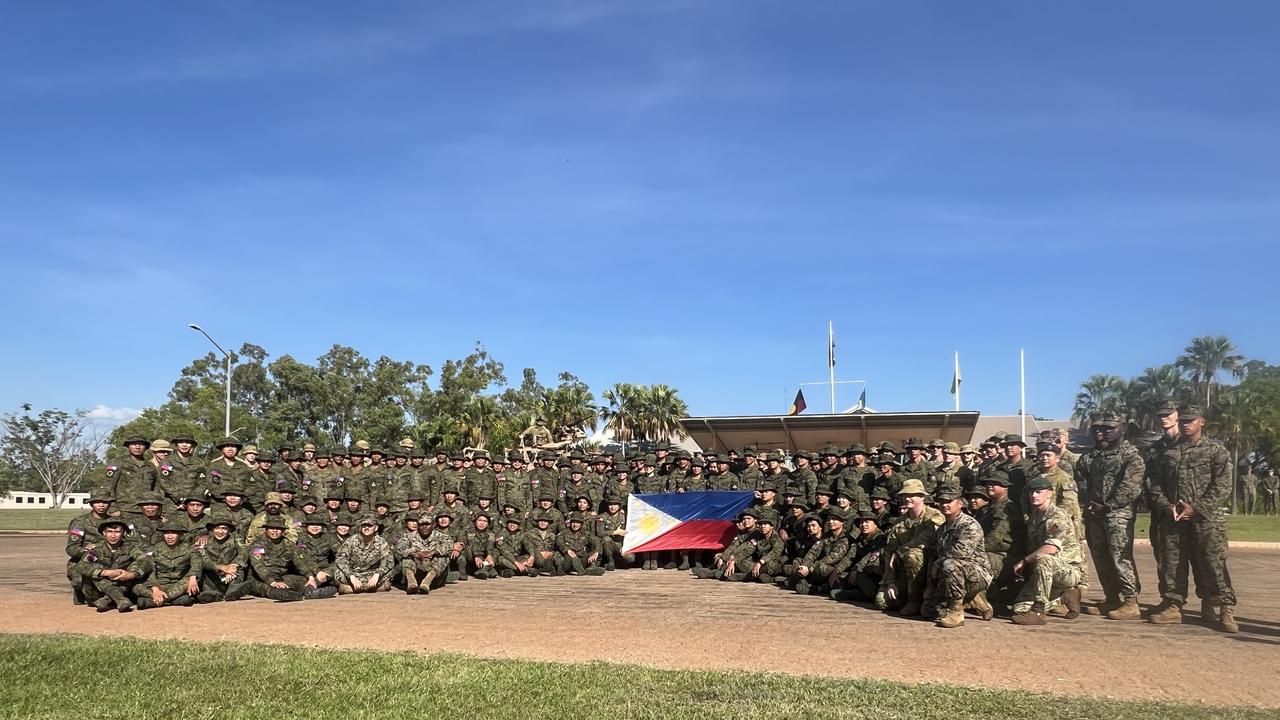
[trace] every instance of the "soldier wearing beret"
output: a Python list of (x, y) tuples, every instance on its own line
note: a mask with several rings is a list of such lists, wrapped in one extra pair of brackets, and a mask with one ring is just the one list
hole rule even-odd
[(1084, 561), (1074, 522), (1069, 515), (1054, 504), (1054, 493), (1051, 484), (1042, 478), (1035, 478), (1027, 483), (1032, 512), (1028, 520), (1028, 545), (1031, 549), (1030, 553), (1018, 559), (1013, 570), (1016, 575), (1025, 577), (1026, 581), (1014, 604), (1012, 623), (1020, 625), (1046, 625), (1046, 613), (1050, 605), (1060, 601), (1067, 609), (1066, 618), (1071, 619), (1078, 615), (1080, 610), (1079, 586), (1084, 575)]

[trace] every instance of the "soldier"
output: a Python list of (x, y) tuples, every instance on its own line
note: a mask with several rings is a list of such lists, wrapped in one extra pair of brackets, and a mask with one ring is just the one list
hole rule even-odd
[(446, 509), (437, 510), (435, 520), (437, 533), (445, 533), (453, 542), (448, 558), (448, 565), (449, 571), (444, 580), (448, 584), (467, 580), (466, 531), (471, 522), (469, 514), (458, 516)]
[(273, 516), (263, 524), (263, 534), (247, 547), (247, 566), (244, 580), (228, 586), (223, 598), (229, 602), (236, 601), (246, 596), (262, 597), (282, 602), (302, 601), (304, 588), (316, 586), (313, 571), (302, 554), (298, 552), (295, 543), (287, 541), (284, 536), (288, 526), (281, 516)]
[(509, 578), (516, 574), (536, 576), (537, 572), (533, 565), (533, 560), (525, 551), (521, 527), (523, 520), (519, 513), (504, 516), (504, 529), (496, 533), (494, 541), (495, 557), (500, 577)]
[(261, 534), (267, 520), (276, 517), (282, 518), (286, 525), (286, 537), (289, 542), (296, 542), (298, 538), (298, 525), (290, 515), (284, 512), (284, 502), (279, 492), (270, 492), (266, 494), (262, 512), (253, 517), (246, 531), (245, 537), (248, 544), (252, 545)]
[(785, 542), (784, 561), (781, 575), (774, 582), (793, 589), (802, 577), (796, 572), (803, 560), (816, 545), (821, 542), (823, 534), (822, 520), (818, 515), (808, 513), (804, 503), (794, 503), (791, 507), (794, 515), (799, 509), (799, 517), (794, 521), (793, 528)]
[(233, 488), (229, 488), (221, 493), (219, 498), (222, 503), (222, 507), (216, 507), (212, 510), (212, 514), (227, 518), (235, 524), (237, 531), (243, 537), (251, 531), (254, 515), (244, 504), (245, 500), (245, 495), (243, 491)]
[(758, 458), (753, 454), (748, 453), (743, 456), (742, 461), (742, 468), (739, 474), (739, 481), (741, 486), (745, 489), (751, 489), (759, 491), (764, 475), (759, 466)]
[(489, 530), (494, 516), (489, 510), (480, 510), (472, 514), (472, 527), (465, 534), (465, 548), (466, 562), (465, 571), (480, 579), (496, 578), (498, 574), (494, 559), (494, 534)]
[(1029, 458), (1025, 457), (1026, 444), (1020, 434), (1009, 434), (999, 443), (1004, 456), (997, 466), (1003, 469), (1009, 476), (1010, 496), (1016, 499), (1021, 497), (1028, 477), (1034, 472), (1034, 464)]
[(378, 535), (379, 524), (372, 516), (366, 515), (358, 523), (358, 534), (346, 540), (340, 547), (335, 557), (336, 579), (340, 594), (347, 594), (384, 591), (390, 588), (391, 574), (394, 564), (392, 550), (387, 541)]
[(1071, 619), (1078, 615), (1080, 599), (1078, 586), (1083, 580), (1084, 569), (1083, 556), (1075, 530), (1074, 521), (1053, 502), (1054, 494), (1052, 485), (1041, 477), (1027, 482), (1033, 511), (1028, 520), (1028, 546), (1035, 549), (1014, 564), (1014, 574), (1026, 577), (1026, 582), (1016, 598), (1012, 623), (1020, 625), (1046, 625), (1046, 612), (1050, 605), (1060, 600), (1067, 608), (1066, 618)]
[(897, 473), (903, 481), (911, 479), (920, 480), (926, 491), (930, 493), (933, 489), (929, 487), (930, 477), (934, 470), (934, 466), (926, 457), (926, 447), (918, 438), (909, 438), (903, 447), (909, 454), (908, 461), (898, 469)]
[(417, 531), (411, 534), (406, 534), (397, 542), (396, 555), (401, 557), (400, 566), (405, 582), (407, 594), (427, 594), (433, 589), (444, 586), (447, 576), (448, 559), (454, 543), (448, 533), (437, 531), (434, 516), (429, 513), (423, 513), (417, 519)]
[(159, 474), (157, 468), (143, 456), (150, 442), (138, 435), (125, 439), (123, 445), (129, 453), (118, 465), (108, 463), (103, 472), (107, 484), (117, 504), (127, 516), (141, 513), (136, 504), (143, 495), (148, 495), (158, 489)]
[(595, 531), (601, 546), (601, 555), (604, 559), (606, 571), (614, 571), (618, 565), (629, 567), (635, 562), (635, 554), (621, 552), (625, 541), (626, 515), (619, 498), (613, 497), (605, 500), (605, 512), (597, 516), (595, 522)]
[[(899, 464), (894, 456), (890, 454), (882, 454), (876, 459), (875, 464), (879, 473), (875, 480), (875, 486), (883, 488), (890, 497), (896, 497), (903, 485), (903, 478), (897, 472)], [(895, 509), (891, 506), (889, 510), (890, 514), (894, 514)], [(921, 486), (923, 493), (923, 482)]]
[(1187, 567), (1189, 563), (1201, 566), (1200, 579), (1206, 584), (1202, 612), (1203, 621), (1214, 619), (1219, 630), (1229, 633), (1239, 632), (1233, 610), (1236, 600), (1227, 565), (1228, 544), (1222, 506), (1230, 493), (1232, 472), (1229, 454), (1220, 442), (1203, 436), (1204, 419), (1202, 410), (1197, 404), (1178, 407), (1179, 439), (1156, 460), (1157, 466), (1153, 471), (1152, 495), (1166, 521), (1162, 534), (1162, 561), (1159, 569), (1166, 591), (1161, 603), (1148, 617), (1152, 623), (1176, 623), (1181, 621), (1181, 610), (1187, 595)]
[(1085, 514), (1086, 539), (1106, 598), (1100, 609), (1109, 619), (1131, 620), (1140, 618), (1138, 599), (1140, 584), (1132, 551), (1134, 535), (1134, 505), (1142, 489), (1145, 464), (1138, 450), (1125, 439), (1126, 421), (1115, 413), (1098, 413), (1092, 418), (1090, 430), (1095, 440), (1095, 447), (1085, 454), (1076, 465), (1075, 474), (1076, 484), (1084, 491), (1086, 499)]
[(205, 502), (203, 498), (203, 493), (199, 493), (185, 499), (182, 507), (183, 512), (173, 519), (187, 528), (188, 532), (184, 537), (185, 541), (198, 547), (204, 543), (208, 535), (204, 532), (210, 519), (205, 509)]
[(1245, 515), (1250, 515), (1254, 514), (1258, 483), (1258, 476), (1254, 473), (1254, 469), (1252, 465), (1247, 465), (1244, 473), (1240, 478), (1240, 512)]
[(790, 475), (786, 488), (792, 490), (797, 497), (804, 499), (807, 504), (814, 505), (817, 501), (818, 477), (811, 467), (811, 456), (804, 452), (797, 452), (793, 457), (795, 468)]
[(107, 489), (98, 488), (91, 491), (89, 499), (90, 511), (77, 516), (69, 522), (65, 550), (68, 557), (66, 568), (66, 575), (73, 588), (73, 604), (82, 606), (85, 602), (80, 582), (73, 578), (73, 570), (80, 561), (92, 553), (93, 548), (102, 543), (102, 536), (98, 529), (100, 524), (117, 516), (110, 510), (113, 498)]
[(200, 590), (199, 581), (203, 573), (202, 553), (181, 540), (187, 530), (186, 526), (166, 522), (158, 528), (161, 542), (154, 545), (148, 552), (151, 567), (144, 579), (133, 587), (138, 609), (142, 610), (170, 605), (185, 607), (194, 605)]
[(157, 535), (158, 528), (166, 521), (161, 512), (164, 499), (160, 493), (152, 492), (142, 497), (137, 504), (141, 514), (131, 518), (130, 530), (135, 542), (144, 547), (151, 545), (159, 539)]
[(851, 561), (848, 565), (845, 575), (830, 593), (831, 599), (839, 601), (873, 601), (883, 577), (881, 557), (887, 536), (879, 528), (877, 515), (868, 509), (861, 509), (854, 518), (858, 533), (851, 543), (850, 554)]
[(209, 484), (208, 490), (215, 496), (220, 495), (224, 490), (235, 489), (248, 494), (250, 467), (236, 457), (243, 445), (231, 437), (224, 437), (215, 445), (220, 452), (220, 457), (211, 462), (204, 473)]
[(1266, 515), (1275, 515), (1277, 512), (1277, 497), (1280, 496), (1280, 478), (1277, 477), (1273, 469), (1268, 468), (1259, 482), (1259, 493), (1262, 503), (1262, 513)]
[(492, 498), (496, 497), (496, 489), (495, 474), (489, 466), (489, 453), (485, 450), (475, 450), (472, 456), (473, 467), (465, 473), (463, 498), (468, 501), (473, 502), (481, 496)]
[(993, 576), (987, 558), (982, 529), (978, 521), (963, 512), (964, 504), (959, 487), (946, 484), (938, 485), (934, 497), (946, 521), (937, 528), (930, 571), (929, 588), (926, 593), (941, 608), (935, 625), (945, 628), (955, 628), (964, 624), (964, 608), (971, 603), (985, 621), (993, 618), (993, 611), (984, 594)]
[(582, 576), (599, 576), (607, 572), (599, 565), (600, 549), (598, 538), (584, 527), (584, 518), (580, 515), (570, 515), (566, 521), (566, 526), (559, 534), (556, 541), (556, 551), (560, 558), (560, 573)]
[(161, 490), (164, 495), (175, 507), (181, 505), (182, 501), (193, 492), (204, 487), (206, 478), (205, 467), (194, 454), (197, 443), (190, 434), (180, 434), (171, 440), (177, 452), (167, 458), (171, 469), (167, 478), (161, 477)]
[(897, 495), (900, 509), (898, 519), (888, 531), (884, 556), (885, 562), (881, 587), (875, 598), (876, 607), (884, 611), (898, 608), (898, 614), (907, 617), (916, 616), (921, 613), (926, 580), (925, 551), (934, 544), (936, 529), (946, 521), (939, 511), (924, 504), (925, 493), (922, 481), (912, 479), (904, 481)]
[[(1055, 504), (1070, 515), (1076, 523), (1077, 537), (1085, 537), (1082, 511), (1077, 486), (1074, 477), (1066, 472), (1061, 463), (1061, 449), (1055, 442), (1041, 442), (1037, 447), (1037, 465), (1033, 476), (1042, 477), (1054, 488)], [(1020, 504), (1023, 515), (1030, 515), (1029, 495), (1024, 491)]]
[[(698, 567), (692, 569), (693, 575), (700, 579), (717, 579), (726, 580), (737, 574), (745, 573), (751, 566), (754, 549), (750, 541), (755, 537), (755, 528), (758, 512), (753, 508), (746, 508), (738, 514), (736, 524), (738, 532), (726, 547), (715, 556), (712, 567), (708, 568)], [(793, 573), (796, 583), (804, 577)]]
[(102, 540), (92, 548), (84, 552), (72, 572), (73, 583), (78, 583), (80, 593), (86, 602), (91, 602), (98, 612), (105, 612), (114, 607), (121, 613), (131, 612), (136, 607), (128, 591), (136, 581), (150, 571), (150, 561), (138, 545), (127, 541), (128, 524), (119, 518), (109, 517), (98, 524), (97, 528)]
[(630, 480), (630, 473), (626, 465), (620, 465), (613, 470), (613, 477), (606, 480), (603, 487), (602, 496), (605, 504), (614, 501), (621, 507), (625, 509), (633, 489), (633, 485)]
[(827, 534), (808, 551), (795, 570), (800, 577), (795, 586), (796, 593), (804, 595), (810, 594), (829, 595), (830, 589), (838, 585), (840, 577), (852, 562), (848, 556), (850, 547), (849, 539), (845, 532), (848, 516), (845, 512), (837, 508), (832, 507), (826, 509), (823, 514), (827, 525)]
[(858, 497), (855, 488), (862, 493), (862, 497), (867, 497), (874, 486), (877, 469), (868, 463), (868, 454), (866, 448), (860, 444), (854, 444), (844, 453), (849, 462), (840, 470), (837, 489), (849, 495), (851, 499), (855, 500), (854, 505), (859, 507), (856, 501)]
[(241, 542), (232, 522), (226, 519), (219, 518), (207, 523), (208, 534), (206, 542), (196, 548), (201, 555), (202, 577), (200, 583), (202, 589), (196, 598), (199, 603), (207, 603), (222, 600), (229, 587), (243, 581), (248, 564), (248, 550)]
[(773, 584), (776, 577), (782, 573), (785, 547), (780, 535), (777, 531), (778, 517), (772, 510), (761, 511), (757, 509), (758, 518), (755, 535), (749, 539), (751, 554), (742, 565), (745, 570), (731, 574), (727, 579), (735, 581), (758, 582), (764, 584)]
[(553, 528), (553, 516), (547, 511), (535, 511), (533, 518), (535, 527), (523, 533), (518, 556), (529, 559), (532, 564), (528, 569), (531, 576), (541, 574), (560, 575), (560, 555), (556, 550), (557, 533)]
[(315, 583), (314, 587), (305, 587), (303, 593), (304, 599), (318, 599), (337, 595), (337, 589), (335, 585), (337, 548), (340, 544), (335, 535), (326, 532), (329, 522), (318, 515), (302, 519), (302, 531), (296, 543), (297, 551), (305, 563), (311, 568)]

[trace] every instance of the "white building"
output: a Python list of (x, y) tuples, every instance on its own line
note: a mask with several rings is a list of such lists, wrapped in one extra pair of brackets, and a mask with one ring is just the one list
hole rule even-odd
[[(42, 493), (22, 491), (11, 491), (8, 497), (0, 497), (0, 509), (53, 509), (53, 495), (49, 493)], [(88, 508), (89, 493), (73, 493), (64, 497), (61, 507), (73, 509)]]

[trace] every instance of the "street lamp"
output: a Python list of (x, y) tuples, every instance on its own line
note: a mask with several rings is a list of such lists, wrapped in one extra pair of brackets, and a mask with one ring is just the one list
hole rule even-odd
[(224, 433), (225, 436), (231, 436), (231, 354), (224, 349), (202, 328), (196, 324), (189, 324), (188, 327), (203, 334), (226, 358), (226, 406)]

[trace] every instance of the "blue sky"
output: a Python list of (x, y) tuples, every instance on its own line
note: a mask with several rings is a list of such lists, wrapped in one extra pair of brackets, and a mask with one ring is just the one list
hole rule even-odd
[[(0, 10), (0, 242), (6, 271), (0, 297), (10, 319), (0, 332), (0, 406), (137, 408), (160, 403), (182, 366), (209, 348), (186, 324), (198, 321), (227, 346), (247, 341), (309, 361), (335, 343), (437, 366), (482, 340), (516, 380), (527, 365), (549, 380), (567, 368), (599, 390), (616, 381), (674, 384), (696, 414), (783, 413), (798, 383), (826, 379), (826, 321), (835, 321), (839, 378), (870, 380), (869, 404), (881, 410), (947, 409), (953, 351), (960, 351), (966, 409), (1016, 413), (1018, 348), (1027, 348), (1030, 412), (1065, 416), (1079, 381), (1095, 371), (1130, 375), (1173, 358), (1195, 334), (1228, 334), (1246, 356), (1280, 362), (1275, 279), (1280, 208), (1280, 60), (1274, 46), (1280, 8), (1273, 3), (1095, 3), (1058, 7), (1021, 3), (646, 3), (227, 3), (181, 10), (169, 3), (10, 3)], [(824, 388), (807, 391), (811, 411), (827, 407)], [(840, 406), (854, 404), (857, 390), (841, 389)]]

